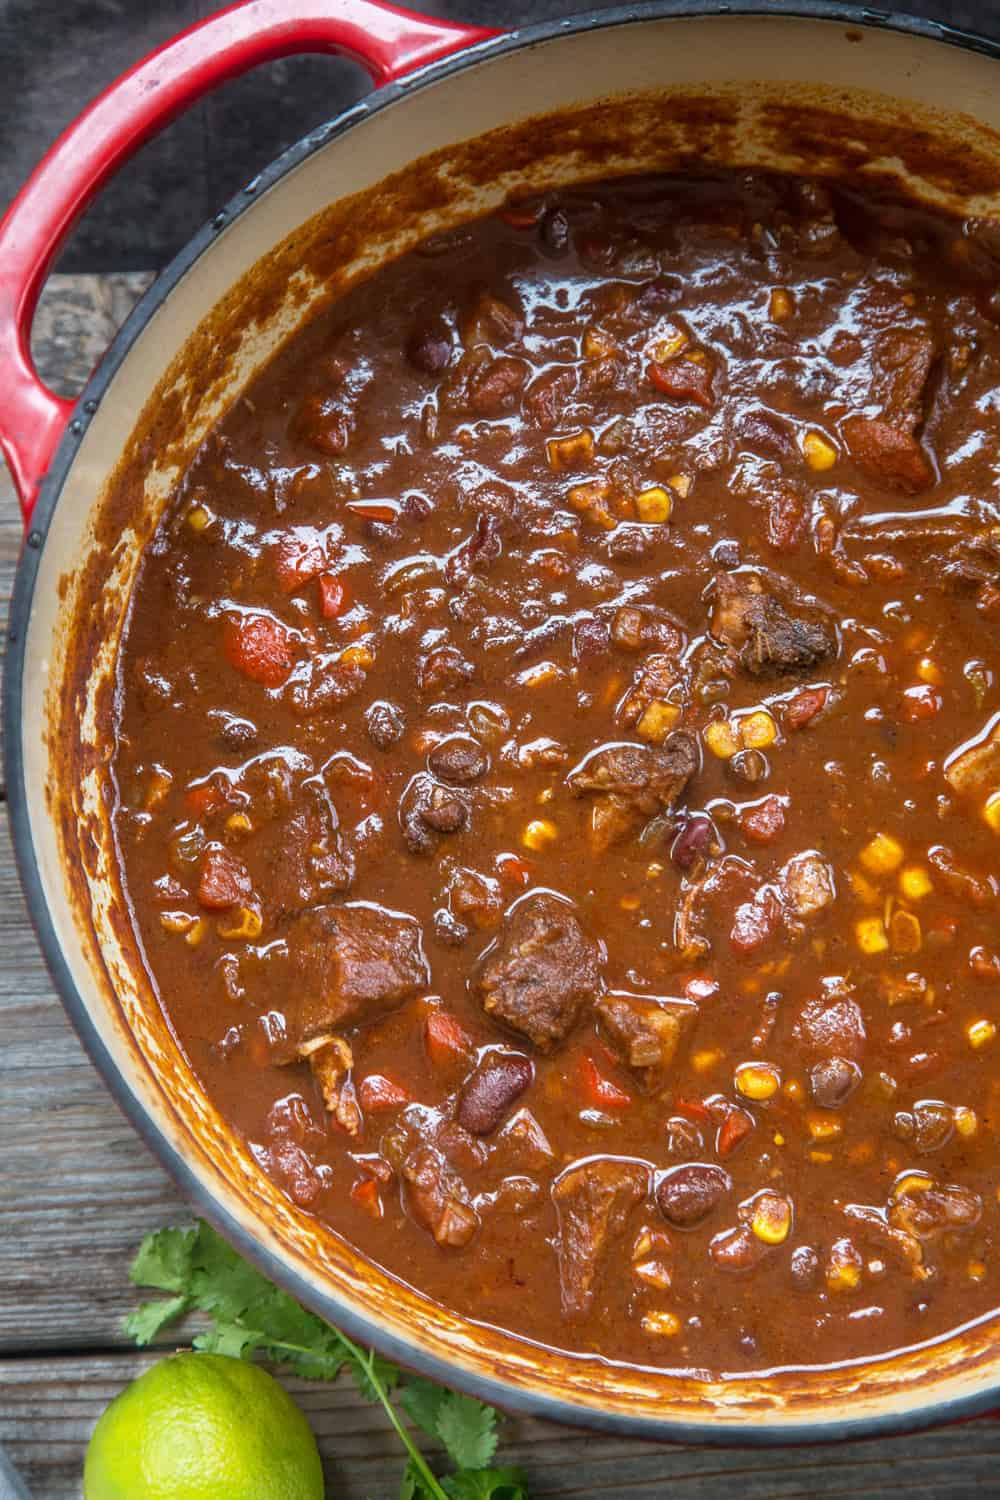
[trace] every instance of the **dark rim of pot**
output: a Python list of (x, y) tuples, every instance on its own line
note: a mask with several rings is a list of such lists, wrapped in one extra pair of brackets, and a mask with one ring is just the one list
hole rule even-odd
[(508, 1411), (622, 1436), (716, 1446), (773, 1447), (838, 1441), (911, 1432), (992, 1411), (1000, 1398), (1000, 1382), (962, 1397), (929, 1402), (904, 1413), (813, 1421), (792, 1426), (770, 1425), (756, 1416), (739, 1429), (708, 1416), (705, 1421), (662, 1419), (611, 1413), (475, 1374), (385, 1331), (370, 1317), (313, 1285), (250, 1234), (204, 1185), (147, 1112), (104, 1045), (66, 962), (47, 903), (30, 827), (21, 728), (26, 643), (41, 554), (59, 497), (82, 437), (127, 354), (145, 326), (208, 246), (278, 181), (319, 150), (371, 116), (463, 69), (568, 35), (662, 19), (759, 17), (830, 21), (865, 31), (889, 31), (1000, 58), (1000, 43), (941, 23), (864, 7), (813, 0), (748, 4), (711, 0), (654, 0), (540, 23), (489, 39), (378, 89), (286, 151), (241, 190), (170, 262), (130, 313), (79, 398), (40, 491), (18, 569), (9, 619), (3, 694), (7, 728), (4, 756), (10, 822), (22, 886), (45, 961), (75, 1030), (117, 1104), (198, 1212), (250, 1261), (315, 1312), (395, 1363)]

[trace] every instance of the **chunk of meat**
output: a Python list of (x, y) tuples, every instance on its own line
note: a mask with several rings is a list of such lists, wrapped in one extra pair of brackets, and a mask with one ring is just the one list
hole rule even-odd
[(837, 1057), (857, 1062), (863, 1054), (867, 1038), (865, 1022), (860, 1008), (855, 1000), (845, 995), (828, 1001), (816, 998), (806, 1003), (801, 1012), (794, 1033), (810, 1052), (817, 1057)]
[(876, 346), (876, 376), (873, 394), (882, 404), (881, 418), (897, 429), (909, 431), (923, 418), (928, 382), (935, 356), (934, 340), (927, 329), (890, 328), (879, 335)]
[(910, 433), (879, 419), (856, 416), (843, 421), (842, 432), (849, 452), (854, 461), (865, 473), (889, 487), (913, 494), (934, 484), (935, 475), (930, 460), (918, 440)]
[(622, 1235), (630, 1212), (647, 1195), (649, 1183), (648, 1168), (636, 1162), (599, 1158), (572, 1166), (559, 1177), (551, 1189), (559, 1224), (555, 1244), (559, 1269), (562, 1310), (566, 1318), (583, 1317), (591, 1308), (602, 1270), (613, 1241)]
[(715, 395), (713, 387), (713, 367), (706, 357), (698, 361), (692, 357), (681, 357), (665, 363), (651, 361), (647, 368), (647, 375), (655, 390), (675, 404), (694, 404), (708, 410), (715, 405)]
[(685, 730), (673, 731), (659, 746), (624, 743), (606, 745), (592, 752), (568, 775), (567, 782), (577, 794), (599, 794), (599, 801), (592, 812), (592, 843), (599, 852), (629, 836), (648, 818), (672, 808), (699, 767), (700, 755), (697, 739)]
[(990, 734), (961, 751), (947, 762), (944, 774), (952, 788), (960, 794), (982, 796), (1000, 789), (1000, 719)]
[(534, 1076), (534, 1064), (525, 1054), (490, 1048), (481, 1056), (475, 1068), (463, 1085), (459, 1097), (455, 1119), (464, 1129), (477, 1136), (490, 1134), (499, 1127), (511, 1106), (529, 1088)]
[(360, 902), (337, 906), (329, 905), (308, 909), (290, 920), (286, 929), (291, 972), (286, 1012), (293, 1041), (301, 1043), (331, 1029), (370, 1022), (393, 1009), (429, 983), (429, 969), (423, 952), (421, 927), (414, 918), (373, 904)]
[(1000, 586), (1000, 527), (992, 526), (960, 539), (943, 553), (933, 553), (925, 559), (924, 568), (931, 582), (951, 593), (967, 596)]
[(299, 1047), (299, 1057), (307, 1062), (320, 1088), (328, 1119), (350, 1136), (357, 1137), (361, 1132), (363, 1121), (354, 1086), (352, 1074), (354, 1061), (352, 1050), (345, 1039), (332, 1034), (312, 1038)]
[(459, 734), (447, 738), (433, 747), (428, 756), (428, 764), (434, 775), (444, 782), (456, 785), (464, 785), (480, 779), (486, 772), (489, 766), (489, 758), (478, 741), (469, 736)]
[(461, 1180), (436, 1149), (426, 1144), (417, 1147), (406, 1157), (401, 1168), (406, 1206), (416, 1222), (431, 1233), (442, 1248), (461, 1248), (468, 1244), (479, 1228), (479, 1216), (468, 1200), (468, 1194)]
[(398, 815), (404, 842), (411, 853), (427, 856), (435, 851), (440, 836), (458, 832), (468, 826), (470, 815), (469, 804), (465, 797), (453, 788), (442, 784), (426, 773), (419, 773), (411, 779), (400, 800)]
[(332, 805), (318, 777), (305, 781), (288, 817), (274, 822), (260, 831), (262, 857), (267, 867), (266, 887), (268, 900), (278, 912), (293, 912), (315, 904), (334, 893), (347, 891), (354, 878), (354, 859), (349, 849), (343, 844)]
[(616, 716), (618, 722), (625, 728), (631, 728), (638, 722), (647, 707), (654, 702), (670, 701), (673, 691), (683, 680), (678, 656), (671, 653), (657, 652), (645, 659), (636, 671), (633, 683), (619, 706)]
[(242, 861), (228, 849), (220, 845), (210, 845), (202, 856), (197, 893), (199, 903), (208, 910), (226, 910), (249, 900), (254, 892), (250, 872)]
[(484, 1011), (493, 1018), (527, 1037), (541, 1052), (549, 1052), (568, 1035), (582, 1013), (603, 991), (603, 948), (585, 933), (568, 902), (546, 892), (521, 897), (507, 912), (499, 939), (488, 955), (476, 983)]
[(715, 581), (715, 603), (711, 624), (712, 632), (720, 641), (738, 651), (741, 664), (753, 676), (781, 675), (805, 670), (834, 657), (837, 651), (837, 641), (832, 627), (821, 621), (790, 613), (774, 594), (767, 591), (759, 578), (751, 574), (720, 574)]
[(792, 857), (781, 870), (780, 885), (788, 916), (796, 920), (809, 921), (834, 902), (836, 893), (832, 869), (827, 861), (815, 851), (807, 851)]
[(601, 1032), (622, 1062), (635, 1073), (638, 1080), (647, 1087), (662, 1084), (685, 1034), (692, 1026), (697, 1014), (697, 1006), (691, 1001), (661, 997), (650, 997), (612, 990), (596, 1002), (595, 1011)]
[(893, 1199), (888, 1210), (888, 1219), (891, 1226), (912, 1235), (919, 1241), (932, 1240), (942, 1233), (972, 1229), (977, 1225), (982, 1215), (982, 1198), (972, 1190), (960, 1185), (941, 1185), (915, 1186), (904, 1191)]

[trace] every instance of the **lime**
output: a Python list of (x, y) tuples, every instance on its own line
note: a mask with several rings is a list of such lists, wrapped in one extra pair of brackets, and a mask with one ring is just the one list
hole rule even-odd
[(84, 1472), (84, 1500), (323, 1500), (324, 1488), (320, 1459), (308, 1422), (281, 1386), (264, 1370), (243, 1360), (207, 1354), (182, 1353), (166, 1358), (148, 1370), (111, 1403), (98, 1422), (88, 1448)]

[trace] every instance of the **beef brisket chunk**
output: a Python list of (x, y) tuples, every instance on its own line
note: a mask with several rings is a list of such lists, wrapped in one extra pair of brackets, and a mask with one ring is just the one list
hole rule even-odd
[(837, 651), (837, 640), (832, 627), (823, 621), (789, 611), (776, 595), (768, 591), (760, 579), (750, 574), (720, 574), (715, 581), (716, 597), (711, 626), (714, 636), (739, 653), (739, 660), (747, 672), (754, 677), (781, 675), (807, 670), (833, 658)]
[(642, 996), (623, 992), (609, 992), (597, 1002), (595, 1009), (601, 1033), (625, 1066), (632, 1070), (641, 1084), (650, 1088), (662, 1083), (675, 1057), (682, 1039), (697, 1015), (697, 1006), (686, 1000)]
[(583, 1011), (603, 992), (602, 964), (604, 955), (601, 946), (585, 934), (569, 903), (549, 893), (539, 893), (520, 899), (506, 914), (499, 940), (487, 957), (476, 983), (485, 1013), (528, 1038), (540, 1051), (549, 1052), (568, 1034)]
[(649, 1184), (648, 1169), (639, 1163), (600, 1157), (572, 1166), (559, 1177), (552, 1189), (559, 1227), (555, 1243), (558, 1260), (562, 1309), (567, 1318), (582, 1316), (590, 1310), (603, 1266), (612, 1241), (623, 1233), (630, 1210), (647, 1194)]
[(688, 731), (679, 730), (671, 733), (660, 746), (629, 743), (609, 744), (592, 752), (567, 776), (567, 782), (578, 795), (593, 794), (596, 798), (592, 810), (592, 844), (600, 851), (630, 836), (648, 819), (672, 808), (681, 796), (700, 765), (698, 742)]
[(367, 1023), (388, 1012), (429, 983), (429, 970), (423, 953), (421, 928), (413, 918), (369, 903), (353, 903), (340, 906), (323, 906), (306, 910), (290, 921), (287, 938), (291, 968), (287, 1016), (291, 1037), (298, 1044), (329, 1030)]

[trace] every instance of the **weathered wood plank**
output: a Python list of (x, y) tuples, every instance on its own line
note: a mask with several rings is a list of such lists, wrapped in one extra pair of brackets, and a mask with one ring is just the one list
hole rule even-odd
[[(641, 1500), (716, 1500), (723, 1494), (739, 1494), (742, 1500), (809, 1500), (815, 1496), (863, 1499), (906, 1493), (941, 1500), (972, 1500), (975, 1495), (995, 1493), (1000, 1444), (1000, 1422), (984, 1421), (936, 1433), (887, 1441), (796, 1449), (777, 1454), (744, 1449), (717, 1450), (618, 1442), (526, 1420), (511, 1420), (502, 1430), (502, 1458), (525, 1467), (534, 1497), (605, 1496)], [(102, 1409), (127, 1381), (149, 1366), (149, 1357), (120, 1355), (0, 1361), (0, 1437), (40, 1500), (78, 1500), (80, 1471), (87, 1438)], [(396, 1493), (402, 1467), (399, 1446), (380, 1411), (365, 1404), (345, 1379), (330, 1387), (290, 1379), (285, 1382), (310, 1419), (324, 1457), (328, 1492), (342, 1500), (386, 1500)]]

